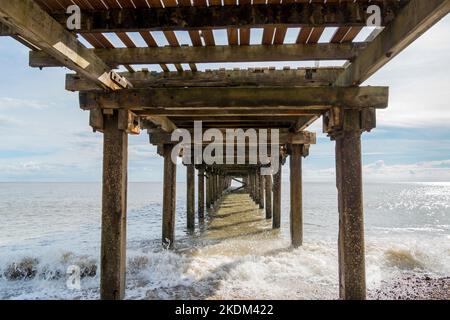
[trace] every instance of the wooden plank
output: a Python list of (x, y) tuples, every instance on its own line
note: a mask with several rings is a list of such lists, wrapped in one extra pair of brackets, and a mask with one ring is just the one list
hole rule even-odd
[[(232, 27), (263, 28), (267, 26), (302, 27), (317, 27), (366, 26), (367, 16), (367, 3), (357, 2), (343, 4), (329, 1), (325, 3), (281, 3), (265, 5), (265, 1), (260, 5), (248, 5), (223, 6), (219, 5), (205, 6), (180, 6), (144, 8), (137, 10), (133, 8), (112, 8), (108, 10), (82, 10), (82, 23), (80, 33), (131, 32), (150, 31), (224, 29)], [(372, 3), (380, 6), (382, 14), (382, 26), (387, 25), (396, 14), (403, 3), (396, 0), (374, 1)], [(64, 10), (57, 10), (52, 12), (52, 16), (65, 26), (67, 16)]]
[[(363, 43), (328, 44), (323, 43), (321, 44), (311, 44), (307, 45), (297, 44), (262, 46), (257, 45), (232, 47), (228, 46), (184, 47), (175, 48), (171, 47), (151, 48), (127, 48), (105, 49), (88, 49), (88, 52), (99, 57), (109, 65), (128, 64), (132, 65), (147, 64), (176, 63), (208, 63), (233, 62), (289, 61), (341, 60), (351, 60), (355, 58), (361, 49), (367, 46)], [(30, 66), (35, 67), (54, 67), (64, 65), (61, 61), (56, 60), (44, 52), (30, 52)]]
[(359, 55), (339, 78), (335, 84), (344, 86), (351, 85), (358, 85), (362, 83), (411, 44), (415, 40), (450, 12), (450, 0), (432, 0), (428, 1), (416, 0), (411, 0), (401, 11), (393, 22), (384, 29)]
[[(132, 83), (135, 88), (162, 87), (226, 87), (249, 86), (268, 86), (272, 87), (287, 86), (329, 86), (333, 84), (345, 68), (323, 67), (321, 68), (307, 68), (284, 70), (257, 70), (253, 69), (249, 70), (235, 70), (199, 72), (192, 73), (186, 72), (181, 74), (177, 72), (159, 73), (147, 72), (119, 73)], [(88, 81), (76, 74), (66, 74), (66, 89), (70, 91), (87, 91), (96, 90), (97, 86)]]
[(131, 85), (123, 78), (123, 84), (119, 84), (111, 79), (116, 75), (94, 52), (85, 48), (76, 38), (76, 37), (59, 24), (43, 10), (34, 1), (28, 0), (18, 1), (0, 0), (0, 20), (7, 25), (13, 25), (15, 30), (24, 38), (33, 43), (37, 43), (42, 50), (62, 65), (67, 67), (79, 73), (100, 86), (107, 89), (116, 90)]
[(219, 108), (223, 111), (227, 108), (236, 109), (242, 108), (251, 109), (277, 108), (271, 110), (276, 114), (281, 109), (291, 107), (309, 109), (320, 108), (341, 105), (347, 108), (386, 108), (388, 103), (388, 87), (289, 87), (269, 88), (210, 88), (206, 90), (202, 88), (163, 88), (141, 89), (128, 89), (109, 93), (99, 92), (80, 92), (80, 105), (82, 109), (94, 109), (98, 108), (115, 109), (132, 109), (143, 110), (151, 108), (158, 109), (166, 108), (173, 109), (184, 109)]

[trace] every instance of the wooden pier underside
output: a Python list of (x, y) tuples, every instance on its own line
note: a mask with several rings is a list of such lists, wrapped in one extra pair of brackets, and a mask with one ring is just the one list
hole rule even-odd
[[(366, 295), (365, 280), (361, 156), (361, 134), (376, 128), (376, 110), (388, 107), (388, 88), (360, 86), (370, 77), (450, 11), (450, 0), (299, 0), (295, 1), (263, 0), (177, 0), (0, 0), (0, 36), (10, 36), (30, 48), (30, 66), (42, 68), (64, 66), (74, 71), (66, 76), (66, 90), (80, 92), (80, 108), (90, 111), (90, 126), (104, 135), (101, 299), (123, 299), (125, 295), (127, 165), (128, 135), (147, 130), (150, 142), (164, 159), (164, 184), (162, 242), (168, 249), (176, 246), (174, 228), (176, 209), (176, 167), (171, 156), (174, 150), (184, 155), (189, 151), (194, 155), (187, 164), (187, 226), (195, 229), (195, 218), (204, 219), (209, 209), (220, 203), (220, 198), (236, 178), (242, 183), (242, 187), (258, 208), (265, 208), (265, 215), (275, 229), (280, 228), (282, 215), (290, 217), (293, 248), (303, 244), (302, 189), (302, 160), (316, 141), (315, 134), (305, 130), (321, 117), (324, 130), (336, 144), (336, 177), (339, 199), (339, 261), (340, 299), (364, 299)], [(231, 156), (233, 164), (198, 162), (194, 152), (206, 152), (211, 141), (184, 144), (180, 151), (171, 136), (185, 128), (189, 134), (202, 136), (210, 129), (216, 129), (216, 134), (225, 135), (228, 129), (255, 129), (257, 142), (263, 135), (260, 130), (279, 131), (279, 140), (268, 140), (269, 150), (275, 155), (269, 163), (252, 159), (249, 153)], [(281, 213), (281, 187), (283, 166), (289, 159), (291, 214)], [(354, 41), (365, 27), (370, 14), (367, 9), (371, 4), (380, 7), (380, 26), (362, 42)], [(335, 67), (272, 68), (273, 62), (289, 62), (297, 61), (340, 61)], [(67, 7), (76, 4), (81, 10), (81, 28), (74, 31), (66, 29)], [(265, 67), (226, 70), (220, 67), (225, 62), (263, 62)], [(241, 143), (249, 150), (258, 150), (258, 144), (248, 139)], [(226, 30), (226, 44), (218, 44), (217, 30)], [(152, 72), (140, 67), (147, 64), (157, 65), (160, 71)], [(322, 41), (326, 29), (336, 28), (330, 39)], [(184, 44), (178, 32), (186, 32), (190, 44)], [(160, 32), (168, 46), (159, 42), (154, 32)], [(111, 33), (122, 43), (118, 47), (110, 39)], [(267, 167), (275, 165), (279, 169), (265, 175)], [(287, 41), (287, 33), (295, 32), (295, 41)], [(254, 40), (257, 29), (263, 33), (261, 39)], [(194, 128), (199, 120), (202, 126), (199, 133)], [(195, 205), (195, 188), (198, 195), (198, 211)], [(128, 72), (119, 72), (118, 67), (124, 67)], [(146, 44), (139, 47), (137, 40)]]

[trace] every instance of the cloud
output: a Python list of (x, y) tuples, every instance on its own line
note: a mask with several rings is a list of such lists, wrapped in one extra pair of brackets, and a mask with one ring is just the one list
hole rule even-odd
[(48, 107), (48, 103), (46, 104), (33, 100), (22, 99), (7, 97), (0, 97), (0, 110), (5, 110), (21, 108), (29, 109), (30, 108), (39, 110), (44, 109)]
[[(398, 182), (402, 181), (409, 182), (420, 182), (443, 181), (450, 181), (450, 160), (419, 162), (411, 164), (402, 164), (390, 165), (386, 164), (384, 160), (378, 160), (363, 167), (363, 177), (365, 181), (371, 181)], [(335, 180), (335, 168), (327, 168), (329, 169), (315, 170), (305, 170), (305, 180), (320, 181)]]

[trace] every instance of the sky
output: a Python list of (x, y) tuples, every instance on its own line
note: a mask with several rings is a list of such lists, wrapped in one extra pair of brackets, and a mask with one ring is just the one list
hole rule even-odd
[[(88, 113), (79, 109), (78, 94), (65, 91), (64, 82), (67, 69), (60, 68), (39, 70), (28, 67), (28, 49), (9, 38), (0, 38), (0, 68), (2, 72), (0, 83), (0, 182), (56, 182), (101, 181), (102, 159), (102, 134), (93, 132), (89, 126)], [(363, 85), (390, 86), (390, 101), (388, 109), (377, 112), (377, 129), (363, 135), (363, 150), (364, 180), (369, 181), (397, 182), (402, 181), (450, 181), (450, 43), (449, 39), (450, 25), (450, 16), (447, 16)], [(162, 180), (163, 160), (149, 143), (147, 133), (143, 132), (140, 136), (129, 136), (129, 180), (133, 182), (149, 181), (158, 182)], [(319, 120), (308, 130), (318, 132), (318, 144), (311, 147), (310, 156), (304, 160), (304, 180), (319, 181), (330, 181), (334, 179), (334, 144), (323, 133)], [(179, 182), (185, 180), (185, 171), (180, 167), (178, 171)], [(236, 67), (240, 64), (225, 64), (217, 67)], [(178, 35), (182, 44), (184, 35)], [(216, 35), (220, 44), (221, 35)], [(156, 35), (158, 41), (164, 41)]]

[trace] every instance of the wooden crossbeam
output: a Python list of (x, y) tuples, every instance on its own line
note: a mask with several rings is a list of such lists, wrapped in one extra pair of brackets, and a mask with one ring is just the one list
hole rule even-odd
[(0, 0), (0, 21), (7, 26), (13, 27), (14, 31), (23, 38), (42, 49), (47, 54), (54, 59), (61, 65), (72, 69), (103, 88), (115, 90), (131, 85), (126, 80), (113, 73), (107, 65), (93, 52), (87, 49), (77, 40), (75, 36), (58, 23), (34, 1), (30, 0), (13, 1), (7, 0)]
[[(279, 141), (271, 141), (270, 130), (267, 135), (267, 142), (269, 145), (280, 144), (278, 145), (293, 144), (316, 144), (317, 140), (316, 138), (316, 134), (312, 132), (304, 131), (296, 133), (293, 133), (286, 129), (279, 129)], [(150, 139), (150, 143), (155, 145), (166, 144), (178, 144), (180, 141), (172, 141), (172, 134), (166, 132), (156, 131), (149, 134)], [(260, 140), (259, 135), (259, 131), (257, 131), (257, 136), (258, 140), (254, 144), (248, 141), (246, 141), (244, 145), (247, 147), (252, 146), (257, 146)], [(225, 136), (226, 132), (225, 129), (219, 129), (222, 133), (225, 140)], [(211, 141), (202, 141), (202, 145), (207, 145), (211, 143)], [(188, 130), (191, 134), (194, 138), (194, 134), (193, 130)], [(235, 146), (239, 145), (238, 141), (235, 141)], [(192, 142), (192, 147), (194, 146), (194, 142)]]
[(368, 45), (348, 67), (346, 71), (337, 79), (336, 84), (344, 86), (361, 84), (407, 47), (425, 32), (450, 12), (450, 0), (411, 0), (400, 12), (394, 21), (383, 30), (381, 34), (372, 41)]
[[(327, 86), (332, 85), (336, 80), (339, 74), (343, 72), (344, 68), (327, 68), (310, 68), (283, 70), (265, 69), (233, 70), (218, 70), (203, 72), (160, 72), (148, 72), (120, 73), (120, 75), (126, 78), (132, 83), (134, 88), (163, 87), (204, 87), (269, 86)], [(68, 74), (66, 77), (66, 89), (70, 91), (90, 91), (98, 88), (90, 82), (76, 74)]]
[[(139, 8), (139, 11), (132, 8), (122, 8), (96, 11), (86, 10), (82, 12), (82, 23), (80, 33), (117, 32), (167, 31), (172, 30), (207, 30), (215, 28), (260, 28), (269, 25), (277, 25), (284, 28), (289, 27), (327, 27), (350, 26), (365, 26), (368, 17), (367, 8), (367, 3), (353, 2), (333, 2), (329, 1), (324, 3), (295, 3), (271, 4), (228, 6), (200, 6)], [(388, 24), (395, 15), (399, 8), (405, 1), (392, 0), (380, 1), (370, 1), (380, 6), (382, 14), (382, 25)], [(64, 11), (57, 11), (52, 13), (53, 17), (58, 20), (61, 24), (65, 24), (67, 17)]]
[[(366, 47), (366, 43), (322, 44), (294, 44), (265, 46), (261, 45), (245, 46), (218, 46), (196, 47), (170, 47), (148, 48), (126, 48), (104, 49), (88, 49), (90, 53), (99, 57), (109, 66), (115, 66), (123, 64), (135, 65), (144, 64), (157, 64), (208, 63), (231, 62), (250, 62), (273, 61), (306, 61), (329, 60), (350, 60), (355, 58), (360, 50)], [(30, 66), (35, 67), (55, 67), (64, 65), (61, 62), (48, 55), (44, 52), (30, 52)]]
[(302, 110), (320, 110), (333, 106), (342, 106), (346, 108), (386, 108), (388, 103), (388, 87), (302, 87), (256, 88), (252, 87), (236, 88), (200, 88), (163, 88), (141, 89), (128, 89), (109, 93), (101, 92), (80, 92), (80, 105), (82, 109), (94, 109), (98, 108), (144, 110), (148, 109), (157, 110), (169, 109), (176, 110), (190, 110), (194, 116), (196, 110), (204, 108), (215, 109), (220, 113), (226, 114), (226, 110), (233, 110), (237, 109), (261, 111), (267, 107), (275, 116), (283, 108)]

